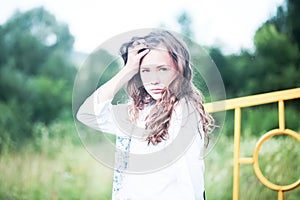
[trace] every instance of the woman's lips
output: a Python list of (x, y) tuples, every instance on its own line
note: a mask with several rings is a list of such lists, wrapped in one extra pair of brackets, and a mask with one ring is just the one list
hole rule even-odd
[(155, 94), (159, 94), (162, 93), (163, 89), (157, 88), (153, 89), (150, 90), (150, 91)]

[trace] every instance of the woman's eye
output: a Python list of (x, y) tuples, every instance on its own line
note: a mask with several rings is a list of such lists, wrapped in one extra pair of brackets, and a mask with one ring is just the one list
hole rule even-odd
[(149, 70), (147, 69), (142, 69), (141, 71), (142, 73), (149, 72)]
[(167, 71), (169, 69), (165, 67), (162, 67), (158, 70), (163, 71)]

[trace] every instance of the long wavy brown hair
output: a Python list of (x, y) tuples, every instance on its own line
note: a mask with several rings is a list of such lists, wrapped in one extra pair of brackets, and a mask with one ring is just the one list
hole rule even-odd
[(162, 93), (162, 97), (158, 100), (154, 100), (147, 92), (144, 87), (139, 72), (128, 82), (127, 88), (127, 92), (133, 101), (132, 105), (129, 108), (129, 114), (133, 122), (135, 122), (139, 115), (139, 111), (144, 109), (145, 105), (153, 104), (153, 107), (146, 119), (146, 127), (149, 131), (146, 137), (149, 145), (151, 143), (155, 145), (162, 141), (167, 139), (169, 135), (168, 132), (174, 107), (183, 98), (192, 103), (197, 110), (200, 116), (200, 120), (198, 126), (203, 129), (207, 145), (209, 140), (208, 134), (212, 131), (214, 122), (212, 117), (206, 112), (203, 105), (204, 101), (202, 93), (196, 88), (192, 82), (193, 75), (190, 60), (190, 54), (186, 45), (183, 41), (174, 36), (171, 32), (163, 30), (157, 30), (159, 31), (154, 31), (143, 37), (134, 37), (128, 42), (123, 44), (120, 49), (120, 53), (125, 63), (127, 62), (127, 58), (128, 50), (136, 45), (141, 43), (150, 49), (156, 49), (163, 46), (168, 52), (172, 59), (179, 74)]

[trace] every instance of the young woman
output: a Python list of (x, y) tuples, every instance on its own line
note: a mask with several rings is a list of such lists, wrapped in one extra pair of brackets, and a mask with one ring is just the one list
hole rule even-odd
[[(116, 152), (112, 199), (129, 199), (133, 200), (160, 199), (192, 199), (205, 199), (204, 184), (204, 162), (201, 154), (204, 150), (213, 121), (211, 117), (205, 110), (203, 106), (203, 99), (200, 91), (192, 84), (192, 71), (189, 52), (186, 44), (170, 32), (162, 30), (152, 31), (147, 35), (133, 38), (121, 46), (120, 52), (124, 62), (124, 66), (115, 76), (100, 87), (83, 103), (77, 114), (78, 120), (89, 126), (102, 131), (116, 135)], [(124, 105), (112, 105), (111, 102), (115, 94), (127, 83), (127, 92), (131, 101)]]

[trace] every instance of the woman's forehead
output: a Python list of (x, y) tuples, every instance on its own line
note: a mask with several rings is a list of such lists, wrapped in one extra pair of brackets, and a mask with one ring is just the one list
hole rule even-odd
[(141, 63), (141, 67), (145, 66), (146, 67), (152, 67), (166, 65), (173, 67), (175, 67), (174, 62), (168, 51), (165, 49), (151, 49), (144, 57)]

